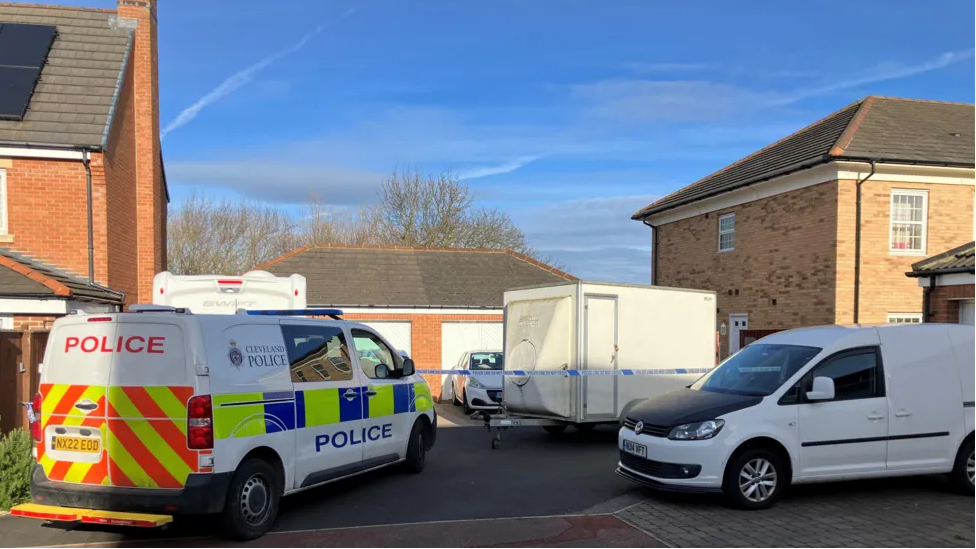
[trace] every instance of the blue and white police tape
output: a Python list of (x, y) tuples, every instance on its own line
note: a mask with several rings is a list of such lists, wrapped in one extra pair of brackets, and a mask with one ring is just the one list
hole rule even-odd
[(416, 370), (417, 373), (426, 374), (432, 374), (468, 376), (472, 375), (483, 376), (511, 376), (515, 377), (534, 376), (560, 376), (564, 377), (581, 376), (623, 376), (656, 375), (703, 374), (711, 370), (706, 368), (690, 368), (688, 369), (631, 369), (609, 370), (537, 370), (533, 371), (513, 370), (482, 370), (476, 371), (452, 369), (451, 370), (421, 369)]

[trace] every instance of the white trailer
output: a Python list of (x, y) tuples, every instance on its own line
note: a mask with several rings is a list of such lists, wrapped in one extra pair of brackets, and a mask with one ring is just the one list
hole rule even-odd
[(155, 275), (153, 285), (153, 304), (187, 309), (197, 314), (235, 314), (238, 309), (306, 309), (306, 278), (297, 274), (286, 277), (278, 277), (266, 271), (252, 271), (240, 276), (212, 275), (177, 275), (164, 271)]
[(492, 446), (498, 448), (501, 428), (529, 425), (542, 426), (551, 432), (560, 432), (571, 424), (582, 430), (604, 423), (618, 423), (637, 402), (688, 385), (716, 365), (716, 297), (714, 292), (663, 287), (593, 282), (569, 282), (509, 290), (504, 293), (504, 336), (505, 372), (502, 397), (503, 411), (501, 416), (485, 418), (487, 428), (496, 428)]

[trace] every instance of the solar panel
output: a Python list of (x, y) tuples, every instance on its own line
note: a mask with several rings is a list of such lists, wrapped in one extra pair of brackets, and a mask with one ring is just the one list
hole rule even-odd
[(36, 25), (13, 23), (3, 23), (0, 29), (0, 66), (28, 67), (37, 68), (42, 67), (47, 57), (56, 33), (56, 27), (45, 25)]
[(40, 72), (40, 68), (10, 67), (0, 66), (0, 119), (7, 120), (22, 120), (24, 113)]

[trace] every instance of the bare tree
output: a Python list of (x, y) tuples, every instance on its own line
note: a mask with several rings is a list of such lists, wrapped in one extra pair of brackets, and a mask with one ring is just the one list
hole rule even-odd
[(233, 202), (192, 195), (170, 213), (168, 228), (168, 246), (169, 270), (178, 274), (225, 273), (240, 273), (299, 246), (301, 242), (290, 217), (273, 206), (252, 202)]
[(449, 172), (435, 175), (412, 172), (395, 172), (379, 189), (380, 202), (368, 209), (367, 218), (376, 231), (376, 238), (383, 243), (410, 246), (429, 247), (488, 248), (494, 249), (507, 248), (519, 251), (529, 250), (524, 233), (518, 228), (507, 214), (496, 209), (479, 208), (474, 205), (475, 195), (468, 185)]

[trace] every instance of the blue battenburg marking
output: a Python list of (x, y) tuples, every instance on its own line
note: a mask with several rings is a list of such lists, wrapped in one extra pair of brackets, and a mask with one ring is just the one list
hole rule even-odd
[(413, 383), (408, 384), (399, 384), (393, 386), (394, 414), (406, 413), (410, 411), (410, 406), (412, 399), (412, 395)]
[(266, 432), (271, 433), (295, 429), (295, 405), (293, 401), (285, 402), (269, 403), (264, 405)]
[(296, 391), (295, 394), (296, 418), (297, 428), (301, 429), (305, 427), (305, 406), (304, 391)]
[[(339, 388), (339, 402), (340, 422), (350, 421), (363, 419), (363, 409), (369, 407), (364, 405), (363, 401), (364, 395), (361, 387), (354, 387), (350, 388)], [(348, 399), (343, 395), (350, 389), (357, 393), (356, 398)]]

